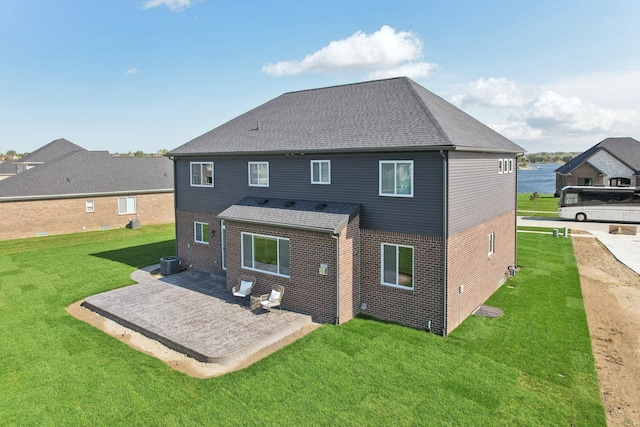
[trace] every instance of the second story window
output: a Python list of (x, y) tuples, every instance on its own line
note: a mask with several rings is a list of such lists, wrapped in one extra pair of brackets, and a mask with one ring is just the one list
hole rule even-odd
[(311, 184), (331, 184), (330, 167), (330, 160), (311, 160)]
[(379, 161), (379, 195), (382, 196), (409, 197), (413, 197), (413, 160), (405, 161)]
[(269, 162), (248, 162), (248, 180), (249, 186), (265, 187), (269, 186)]
[(199, 186), (212, 187), (214, 186), (213, 177), (213, 162), (191, 162), (191, 186)]

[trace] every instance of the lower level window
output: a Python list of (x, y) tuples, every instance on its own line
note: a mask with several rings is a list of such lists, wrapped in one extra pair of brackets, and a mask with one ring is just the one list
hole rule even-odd
[(495, 234), (496, 233), (492, 232), (488, 234), (488, 255), (490, 255), (494, 253), (495, 247)]
[(209, 244), (209, 223), (194, 222), (194, 241), (198, 243)]
[(136, 196), (129, 196), (127, 197), (118, 197), (118, 208), (119, 214), (131, 214), (136, 213)]
[(382, 284), (411, 289), (413, 288), (413, 247), (409, 246), (382, 243), (381, 248)]
[(271, 274), (289, 277), (290, 273), (290, 243), (289, 239), (245, 233), (242, 233), (242, 267), (249, 269), (263, 271)]
[(95, 211), (95, 205), (94, 200), (86, 200), (85, 203), (85, 208), (86, 212), (90, 213)]
[(578, 178), (578, 186), (592, 186), (592, 178)]

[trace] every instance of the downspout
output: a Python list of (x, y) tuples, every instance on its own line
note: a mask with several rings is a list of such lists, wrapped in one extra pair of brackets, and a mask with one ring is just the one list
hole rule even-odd
[(448, 255), (447, 251), (448, 243), (448, 157), (441, 148), (440, 153), (443, 159), (443, 238), (443, 294), (442, 299), (443, 325), (442, 336), (447, 336), (447, 263)]
[(516, 171), (515, 176), (516, 181), (515, 202), (515, 207), (516, 211), (514, 228), (515, 232), (514, 241), (514, 263), (513, 265), (514, 269), (517, 269), (517, 225), (518, 203), (518, 172), (519, 174), (518, 167), (518, 159), (524, 155), (524, 153), (517, 156), (515, 160), (516, 164), (515, 167)]
[(339, 235), (331, 234), (331, 236), (336, 242), (336, 265), (335, 270), (336, 268), (336, 307), (335, 324), (337, 325), (339, 324), (340, 310), (340, 301), (339, 294), (340, 290), (339, 281), (339, 259), (340, 261), (339, 252)]
[(174, 223), (175, 245), (175, 255), (178, 256), (178, 234), (177, 223), (178, 225), (177, 216), (177, 202), (176, 185), (177, 167), (175, 157), (169, 157), (169, 159), (173, 161), (173, 173), (174, 181), (173, 185), (174, 201)]

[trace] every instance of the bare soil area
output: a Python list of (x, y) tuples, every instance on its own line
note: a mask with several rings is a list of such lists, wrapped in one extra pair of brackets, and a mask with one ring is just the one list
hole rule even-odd
[(579, 270), (582, 290), (595, 361), (599, 379), (602, 400), (606, 413), (608, 426), (640, 426), (640, 276), (620, 262), (595, 238), (574, 236), (573, 243)]

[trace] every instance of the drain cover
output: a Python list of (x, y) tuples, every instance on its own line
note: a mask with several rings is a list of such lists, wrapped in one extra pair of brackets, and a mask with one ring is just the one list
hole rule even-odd
[(475, 315), (491, 318), (495, 318), (500, 317), (505, 313), (501, 309), (485, 305), (481, 305), (477, 310), (472, 313)]

